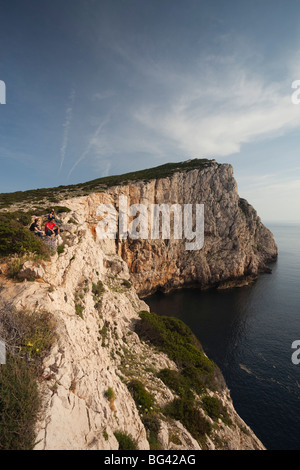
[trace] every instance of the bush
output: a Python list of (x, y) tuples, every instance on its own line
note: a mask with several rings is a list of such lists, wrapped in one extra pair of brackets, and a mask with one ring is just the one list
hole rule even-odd
[(40, 402), (35, 373), (32, 367), (28, 364), (24, 358), (7, 355), (7, 359), (6, 364), (1, 366), (0, 371), (0, 450), (32, 450), (35, 443), (35, 433), (34, 428), (40, 406)]
[(40, 361), (48, 352), (55, 338), (54, 326), (49, 312), (38, 312), (16, 311), (7, 304), (0, 312), (0, 336), (6, 346), (6, 364), (0, 367), (0, 450), (31, 450), (35, 443), (35, 425), (41, 403), (38, 391), (37, 382)]
[(84, 308), (81, 304), (77, 303), (75, 303), (75, 311), (76, 315), (78, 315), (82, 320), (83, 318), (83, 312)]
[(157, 376), (163, 381), (168, 388), (172, 389), (175, 393), (181, 397), (193, 399), (193, 394), (192, 394), (190, 385), (181, 372), (175, 370), (167, 369), (163, 369), (158, 372)]
[(125, 279), (123, 279), (122, 282), (122, 286), (123, 286), (129, 289), (130, 287), (131, 289), (131, 285), (130, 281), (129, 281)]
[(202, 401), (203, 405), (203, 408), (210, 417), (214, 420), (222, 419), (223, 422), (228, 425), (231, 425), (232, 423), (227, 411), (226, 407), (224, 407), (221, 401), (216, 397), (212, 397), (208, 395), (204, 397), (203, 397)]
[(45, 311), (38, 312), (34, 311), (16, 311), (9, 306), (5, 306), (0, 312), (1, 317), (0, 332), (1, 337), (5, 341), (7, 349), (13, 356), (18, 355), (31, 360), (42, 358), (48, 353), (55, 339), (55, 330), (51, 315)]
[[(161, 316), (145, 311), (139, 312), (140, 318), (136, 325), (135, 329), (140, 338), (149, 341), (160, 350), (167, 354), (177, 365), (179, 369), (188, 371), (191, 367), (197, 370), (195, 385), (199, 390), (202, 382), (214, 389), (222, 388), (226, 385), (223, 377), (216, 364), (205, 355), (199, 342), (188, 326), (184, 324), (181, 320), (171, 317)], [(186, 377), (190, 374), (186, 373)], [(200, 375), (202, 376), (200, 381)]]
[(110, 401), (114, 400), (115, 398), (115, 394), (112, 388), (110, 386), (107, 391), (105, 393), (105, 397)]
[(171, 403), (167, 404), (164, 410), (165, 415), (170, 417), (181, 422), (191, 434), (197, 441), (201, 441), (205, 434), (209, 435), (211, 431), (211, 425), (206, 418), (204, 418), (199, 409), (194, 403), (193, 401), (180, 398), (178, 399), (174, 399)]
[(96, 285), (96, 283), (93, 283), (92, 286), (92, 293), (93, 293), (95, 297), (99, 297), (101, 295), (105, 292), (105, 288), (103, 282), (99, 280)]
[(114, 436), (115, 436), (119, 444), (119, 450), (138, 450), (137, 444), (135, 440), (132, 439), (132, 437), (125, 433), (120, 431), (116, 431), (115, 433), (114, 431)]
[(62, 254), (64, 253), (65, 245), (65, 244), (61, 244), (63, 245), (59, 245), (57, 248), (57, 252), (59, 254), (57, 255)]
[(149, 443), (150, 447), (150, 450), (160, 450), (163, 448), (162, 447), (158, 440), (158, 434), (160, 430), (160, 423), (158, 417), (153, 413), (149, 414), (147, 414), (143, 415), (142, 420), (142, 421), (145, 427), (147, 435), (147, 439)]
[[(8, 256), (12, 254), (23, 254), (27, 252), (35, 253), (46, 259), (49, 257), (49, 252), (43, 241), (33, 234), (29, 229), (23, 225), (25, 221), (28, 222), (28, 214), (21, 214), (20, 213), (13, 213), (0, 213), (0, 256)], [(31, 216), (29, 222), (31, 221)]]
[(144, 386), (139, 380), (135, 379), (128, 384), (128, 388), (138, 408), (144, 413), (149, 413), (153, 407), (155, 403), (154, 399), (150, 393), (146, 390)]

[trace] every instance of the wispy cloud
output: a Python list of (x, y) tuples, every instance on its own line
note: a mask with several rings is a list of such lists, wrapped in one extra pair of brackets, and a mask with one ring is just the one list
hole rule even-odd
[(281, 83), (268, 83), (264, 77), (260, 76), (251, 79), (251, 74), (245, 70), (241, 70), (236, 66), (233, 73), (224, 67), (221, 80), (208, 81), (200, 75), (195, 81), (194, 77), (180, 81), (186, 85), (175, 92), (173, 96), (163, 103), (152, 105), (142, 105), (135, 112), (135, 117), (137, 121), (147, 128), (159, 133), (162, 138), (168, 140), (183, 151), (196, 156), (203, 155), (225, 156), (239, 152), (243, 144), (281, 134), (300, 126), (300, 107), (291, 104), (291, 92), (289, 88), (283, 89)]
[(62, 145), (60, 149), (60, 164), (59, 171), (61, 171), (65, 158), (67, 150), (69, 139), (69, 134), (72, 120), (73, 116), (73, 107), (75, 98), (75, 94), (76, 94), (74, 89), (72, 89), (69, 98), (68, 106), (66, 110), (65, 122), (63, 124), (63, 136)]

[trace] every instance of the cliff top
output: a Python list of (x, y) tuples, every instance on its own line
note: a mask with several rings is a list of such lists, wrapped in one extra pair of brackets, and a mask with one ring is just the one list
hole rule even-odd
[(183, 172), (195, 169), (201, 169), (216, 164), (216, 160), (202, 159), (192, 159), (182, 162), (170, 163), (147, 169), (127, 173), (120, 175), (114, 175), (95, 179), (87, 182), (64, 186), (60, 186), (52, 188), (42, 188), (24, 191), (20, 191), (9, 193), (0, 193), (0, 210), (17, 205), (36, 204), (37, 207), (41, 204), (55, 204), (64, 199), (72, 197), (85, 196), (91, 193), (105, 191), (107, 188), (135, 181), (147, 181), (160, 178), (168, 177), (177, 172)]

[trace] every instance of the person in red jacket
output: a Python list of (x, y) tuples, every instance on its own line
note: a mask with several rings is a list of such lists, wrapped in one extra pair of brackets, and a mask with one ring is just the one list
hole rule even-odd
[(54, 234), (56, 236), (58, 235), (59, 231), (59, 230), (57, 226), (53, 220), (50, 220), (46, 222), (45, 227), (45, 234), (48, 236), (52, 236)]

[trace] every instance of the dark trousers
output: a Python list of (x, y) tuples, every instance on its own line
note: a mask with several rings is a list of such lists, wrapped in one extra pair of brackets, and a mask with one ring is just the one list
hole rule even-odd
[[(51, 236), (53, 234), (51, 230), (47, 229), (45, 232), (45, 233), (47, 236)], [(56, 237), (58, 234), (58, 228), (52, 230), (54, 231)]]

